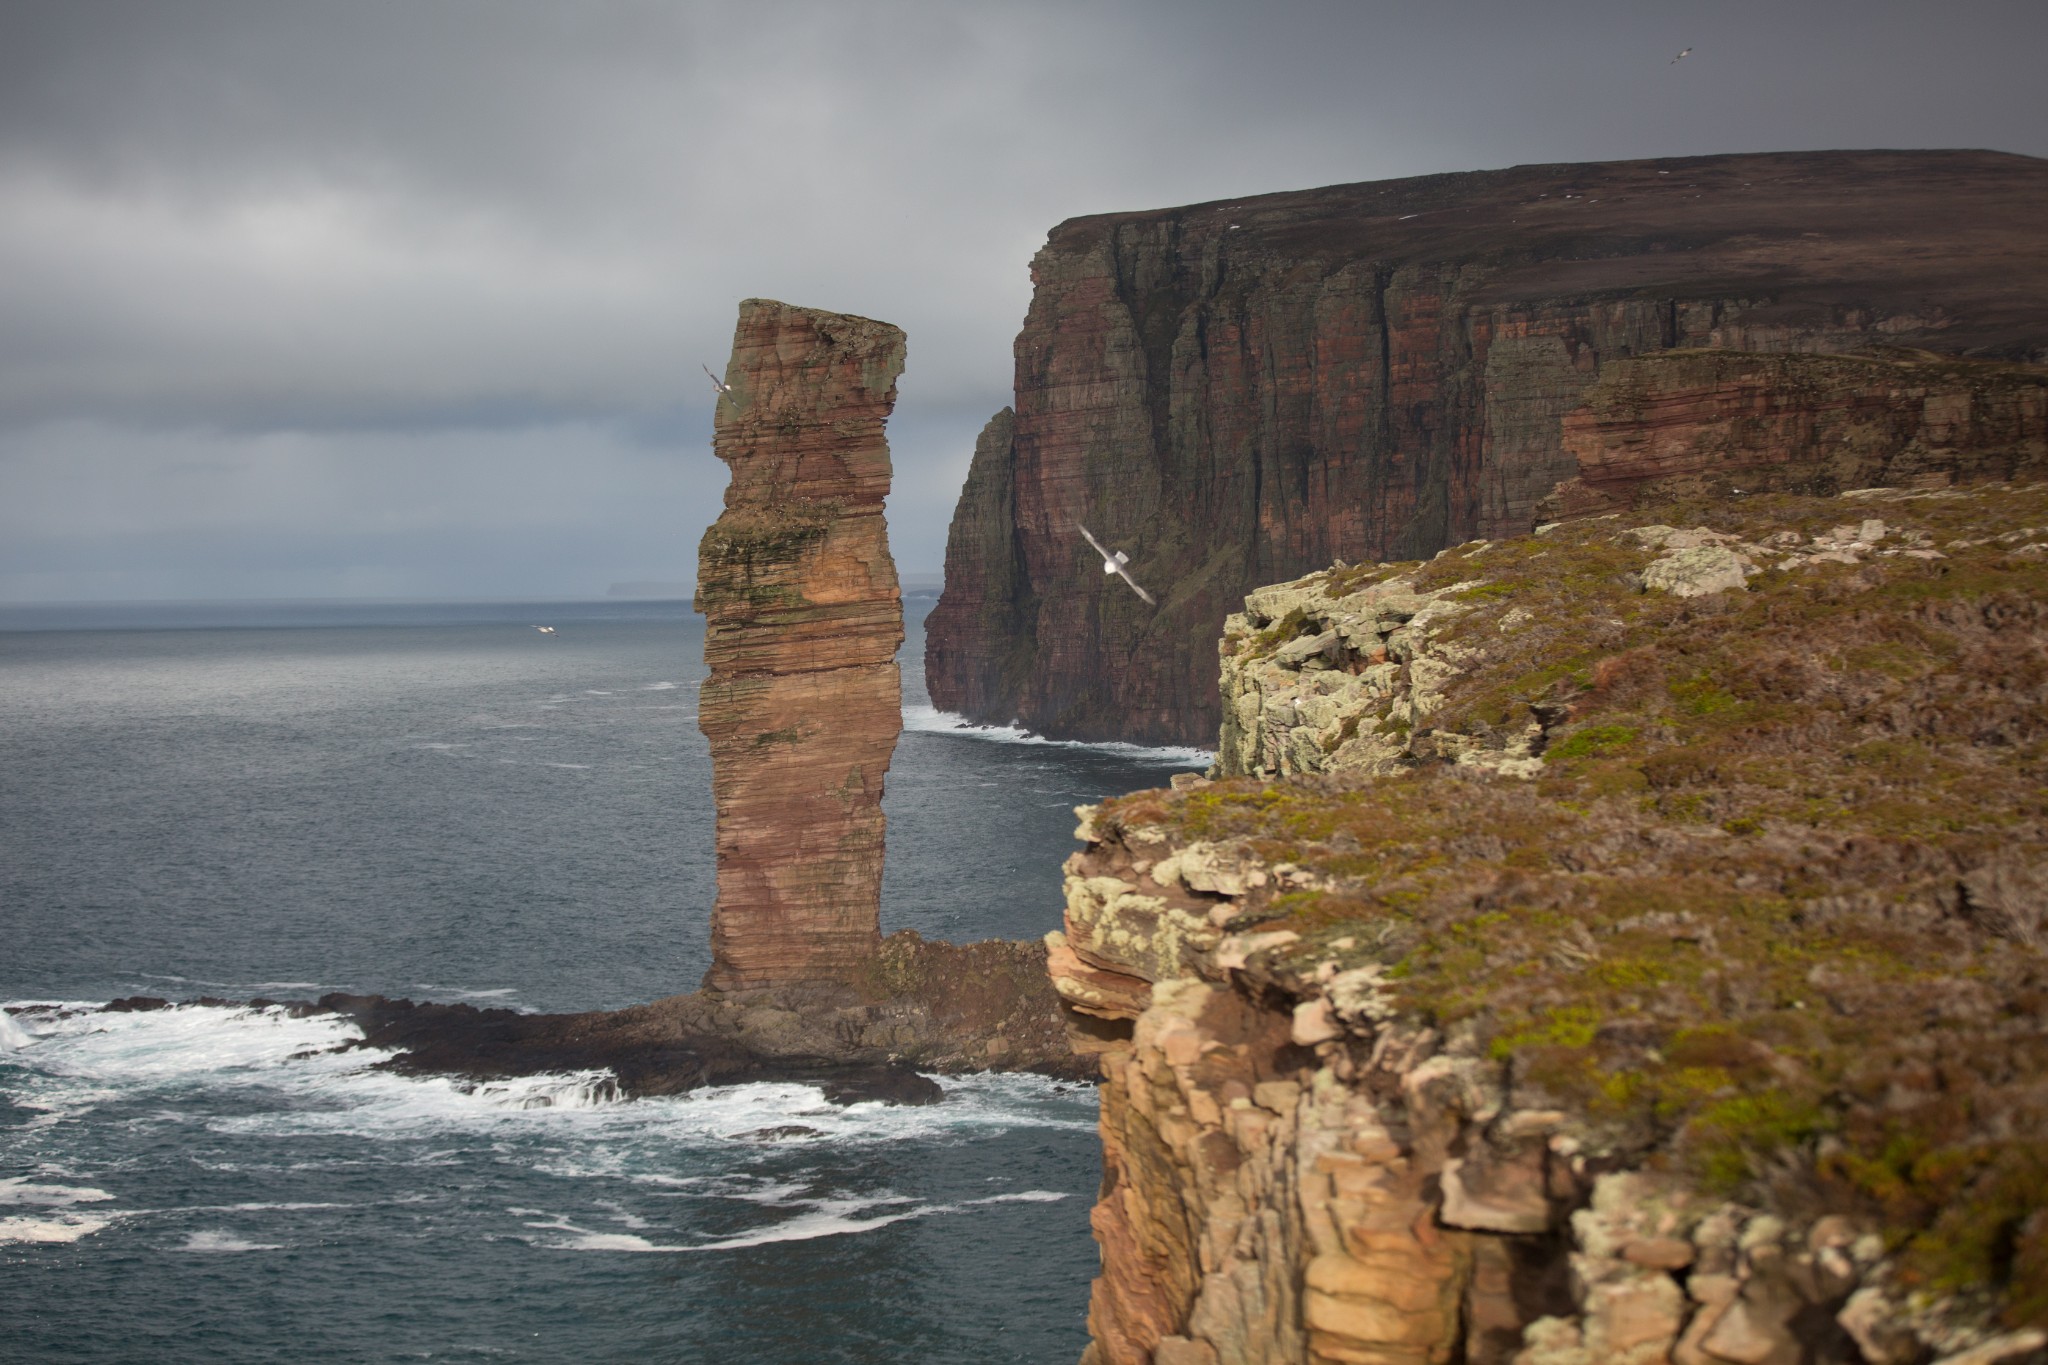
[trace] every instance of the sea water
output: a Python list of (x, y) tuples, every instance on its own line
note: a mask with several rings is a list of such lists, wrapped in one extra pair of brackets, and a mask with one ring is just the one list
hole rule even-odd
[[(694, 988), (705, 967), (714, 875), (708, 753), (695, 725), (702, 625), (681, 603), (506, 606), (388, 604), (0, 611), (0, 1001), (65, 1007), (0, 1015), (0, 1359), (38, 1361), (278, 1360), (1069, 1361), (1079, 1354), (1094, 1252), (1086, 1218), (1099, 1176), (1092, 1090), (1025, 1076), (942, 1077), (947, 1099), (933, 1108), (832, 1107), (808, 1086), (764, 1083), (618, 1104), (595, 1073), (482, 1084), (392, 1076), (338, 1019), (214, 1005), (114, 1015), (79, 1008), (126, 995), (302, 998), (337, 989), (544, 1011), (615, 1007)], [(1056, 925), (1075, 806), (1206, 761), (1200, 753), (1051, 744), (1014, 730), (972, 730), (931, 709), (916, 667), (929, 597), (913, 598), (905, 655), (906, 729), (888, 779), (884, 925), (952, 940), (1036, 937)]]

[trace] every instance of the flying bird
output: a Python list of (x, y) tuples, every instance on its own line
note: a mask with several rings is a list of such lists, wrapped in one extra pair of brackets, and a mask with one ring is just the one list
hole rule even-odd
[(532, 628), (538, 632), (544, 634), (548, 634), (555, 633), (556, 627), (545, 625), (534, 625)]
[(1156, 605), (1155, 599), (1133, 579), (1126, 567), (1130, 559), (1125, 552), (1119, 551), (1112, 555), (1084, 526), (1077, 523), (1077, 528), (1090, 545), (1103, 559), (1104, 573), (1120, 576), (1136, 594), (1149, 605)]
[(1686, 57), (1694, 50), (1689, 46), (1676, 55), (1669, 64), (1675, 64)]
[(723, 396), (728, 396), (732, 394), (732, 389), (731, 385), (723, 381), (715, 374), (709, 370), (708, 365), (702, 365), (704, 371), (718, 393)]

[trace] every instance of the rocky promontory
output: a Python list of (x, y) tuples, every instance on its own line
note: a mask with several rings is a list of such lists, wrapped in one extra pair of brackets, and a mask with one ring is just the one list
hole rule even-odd
[(1226, 717), (1215, 777), (1085, 808), (1050, 961), (1077, 1047), (1102, 1065), (1105, 1181), (1092, 1219), (1104, 1261), (1091, 1298), (1089, 1365), (1219, 1365), (1220, 1361), (1468, 1365), (2037, 1365), (2048, 1356), (2048, 504), (2048, 484), (1696, 498), (1586, 517), (1409, 561), (1337, 566), (1251, 594), (1221, 640)]
[[(1665, 474), (1631, 465), (1637, 445), (1607, 442), (1616, 399), (1640, 391), (1661, 415), (1701, 422), (1699, 447), (1742, 445), (1764, 424), (1788, 452), (1838, 431), (1865, 445), (1828, 486), (1812, 475), (1755, 485), (1817, 492), (1996, 466), (1995, 454), (1954, 451), (2041, 423), (2025, 394), (1951, 363), (1959, 358), (2040, 364), (2048, 346), (2048, 162), (1986, 151), (1788, 153), (1548, 166), (1368, 183), (1065, 222), (1033, 261), (1034, 297), (1016, 344), (1015, 403), (983, 433), (952, 525), (944, 596), (928, 621), (927, 676), (936, 705), (983, 721), (1022, 723), (1053, 737), (1206, 745), (1217, 729), (1212, 647), (1244, 594), (1334, 562), (1423, 557), (1453, 543), (1527, 533), (1558, 484), (1581, 479), (1597, 498)], [(1131, 552), (1133, 573), (1160, 598), (1156, 610), (1103, 578), (1075, 523)], [(1837, 355), (1875, 347), (1891, 359), (1835, 369), (1744, 366), (1741, 356)], [(1738, 354), (1615, 375), (1613, 365), (1680, 349)], [(1895, 386), (1926, 391), (1918, 407), (1885, 396)]]

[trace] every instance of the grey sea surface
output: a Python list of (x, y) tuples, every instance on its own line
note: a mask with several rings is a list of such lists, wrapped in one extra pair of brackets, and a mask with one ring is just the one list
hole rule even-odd
[[(377, 1073), (345, 1024), (265, 1010), (193, 1006), (133, 1015), (17, 1011), (0, 1019), (0, 1356), (31, 1361), (278, 1360), (1070, 1361), (1079, 1354), (1094, 1253), (1085, 1218), (1099, 1175), (1092, 1090), (1014, 1075), (946, 1079), (947, 1101), (929, 1109), (833, 1108), (804, 1085), (756, 1085), (619, 1105), (590, 1074), (479, 1086)], [(340, 989), (533, 1010), (611, 1008), (694, 988), (705, 967), (714, 878), (708, 753), (695, 724), (703, 628), (685, 602), (267, 604), (0, 609), (0, 1002), (88, 1004), (128, 995), (303, 998)], [(888, 779), (884, 925), (955, 940), (1037, 936), (1056, 926), (1075, 803), (1162, 782), (1202, 754), (1046, 743), (1012, 731), (966, 729), (930, 708), (917, 668), (928, 592), (908, 600), (904, 734)]]

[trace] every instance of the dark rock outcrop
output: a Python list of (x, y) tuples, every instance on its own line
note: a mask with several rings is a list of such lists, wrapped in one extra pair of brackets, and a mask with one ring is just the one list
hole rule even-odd
[(699, 723), (710, 742), (715, 803), (718, 892), (706, 986), (724, 990), (853, 979), (877, 947), (884, 836), (883, 781), (901, 728), (900, 681), (894, 655), (903, 638), (900, 592), (882, 514), (892, 472), (883, 431), (904, 361), (904, 334), (886, 323), (752, 298), (742, 303), (724, 394), (717, 404), (715, 450), (732, 471), (723, 513), (701, 540), (696, 608), (708, 618)]
[(848, 982), (799, 984), (734, 993), (698, 992), (619, 1010), (531, 1015), (508, 1009), (331, 993), (316, 1001), (126, 998), (99, 1007), (110, 1013), (132, 1013), (192, 1006), (282, 1008), (296, 1015), (335, 1014), (351, 1018), (364, 1036), (350, 1046), (393, 1053), (375, 1065), (403, 1074), (449, 1076), (482, 1083), (543, 1074), (606, 1072), (595, 1085), (616, 1099), (671, 1095), (709, 1086), (771, 1081), (815, 1082), (832, 1102), (931, 1103), (942, 1091), (925, 1073), (959, 1074), (998, 1069), (1081, 1079), (1094, 1069), (1067, 1046), (1042, 944), (998, 941), (954, 945), (902, 930), (875, 945)]
[[(1450, 543), (1529, 530), (1539, 501), (1580, 470), (1561, 429), (1612, 360), (1678, 348), (1841, 353), (1876, 344), (2038, 363), (2048, 348), (2048, 161), (1987, 152), (1830, 152), (1537, 167), (1344, 186), (1160, 211), (1080, 218), (1058, 226), (1032, 265), (1037, 290), (1016, 347), (1016, 404), (983, 433), (951, 532), (945, 594), (928, 622), (927, 674), (936, 704), (982, 720), (1021, 720), (1051, 736), (1207, 744), (1217, 728), (1213, 641), (1246, 592), (1332, 562), (1425, 556)], [(1133, 571), (1161, 597), (1156, 611), (1110, 582), (1073, 528), (1078, 520), (1133, 556)]]

